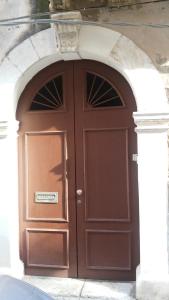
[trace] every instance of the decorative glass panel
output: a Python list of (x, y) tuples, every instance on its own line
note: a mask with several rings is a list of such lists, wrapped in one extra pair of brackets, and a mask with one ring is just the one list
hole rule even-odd
[(63, 105), (63, 86), (62, 77), (61, 75), (57, 77), (46, 83), (46, 85), (41, 88), (37, 93), (33, 99), (30, 109), (31, 111), (42, 110), (56, 110)]
[(120, 97), (117, 92), (114, 88), (108, 81), (101, 77), (95, 74), (87, 72), (87, 103), (93, 107), (110, 107), (123, 106), (123, 104)]

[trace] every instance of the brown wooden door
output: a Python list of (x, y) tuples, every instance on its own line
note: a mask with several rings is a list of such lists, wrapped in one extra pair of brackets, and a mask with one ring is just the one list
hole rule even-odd
[(26, 273), (34, 274), (89, 278), (125, 280), (135, 279), (135, 269), (138, 262), (138, 221), (136, 163), (132, 161), (132, 154), (136, 152), (136, 141), (132, 113), (135, 109), (133, 95), (128, 85), (119, 73), (102, 64), (90, 61), (59, 62), (40, 72), (30, 83), (21, 97), (18, 108), (18, 119), (22, 122), (19, 134), (20, 158), (20, 191), (21, 255), (25, 265)]
[[(119, 280), (132, 279), (135, 277), (135, 269), (138, 262), (138, 226), (137, 191), (136, 168), (136, 163), (132, 161), (132, 154), (136, 152), (136, 137), (134, 131), (134, 125), (132, 117), (132, 109), (135, 109), (133, 96), (126, 82), (118, 73), (103, 65), (92, 62), (82, 62), (76, 63), (75, 69), (75, 80), (77, 88), (75, 95), (75, 130), (76, 152), (76, 188), (82, 190), (82, 195), (77, 196), (78, 271), (79, 277), (96, 278), (103, 278)], [(86, 77), (87, 75), (87, 88), (86, 87)], [(112, 98), (112, 102), (107, 100)], [(115, 90), (111, 90), (112, 86)]]

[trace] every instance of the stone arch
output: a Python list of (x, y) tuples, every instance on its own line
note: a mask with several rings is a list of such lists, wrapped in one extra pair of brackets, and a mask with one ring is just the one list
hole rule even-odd
[(51, 28), (40, 32), (30, 37), (13, 49), (4, 60), (0, 67), (0, 91), (4, 98), (3, 105), (1, 110), (0, 119), (5, 116), (8, 120), (14, 117), (18, 100), (24, 88), (31, 78), (39, 71), (51, 63), (61, 60), (90, 59), (105, 63), (119, 71), (128, 81), (134, 93), (137, 105), (137, 111), (143, 113), (165, 111), (167, 107), (167, 100), (164, 87), (158, 71), (156, 70), (149, 57), (129, 39), (121, 34), (110, 29), (98, 26), (81, 25), (80, 28), (76, 25), (66, 25), (66, 32), (64, 28), (59, 29)]

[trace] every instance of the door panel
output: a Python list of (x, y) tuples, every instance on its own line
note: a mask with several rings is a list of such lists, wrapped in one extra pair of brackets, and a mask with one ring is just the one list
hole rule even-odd
[[(21, 240), (21, 257), (24, 261), (26, 274), (71, 277), (77, 277), (76, 223), (75, 189), (74, 191), (75, 182), (74, 125), (73, 78), (73, 72), (72, 63), (58, 63), (47, 68), (34, 77), (23, 94), (18, 109), (18, 118), (21, 122), (19, 135), (20, 167), (20, 218)], [(56, 91), (57, 79), (52, 86), (53, 91), (49, 94), (49, 90), (54, 78), (62, 77), (63, 93), (60, 97), (63, 103), (63, 107), (61, 101), (55, 106), (50, 101), (56, 101), (52, 93), (61, 91), (61, 80), (58, 81), (59, 87)], [(56, 202), (45, 202), (43, 197), (51, 197), (53, 193), (57, 193)], [(32, 103), (37, 104), (38, 98), (43, 105), (43, 110), (38, 110), (38, 106), (30, 104)], [(46, 103), (50, 103), (54, 106), (54, 110), (44, 110)]]
[[(26, 202), (27, 219), (32, 220), (42, 220), (46, 221), (50, 220), (63, 221), (68, 219), (67, 213), (68, 201), (67, 197), (68, 193), (67, 189), (66, 166), (67, 157), (66, 136), (66, 132), (48, 132), (44, 133), (38, 132), (25, 133), (25, 149), (26, 167), (25, 165), (26, 173), (26, 189), (27, 193)], [(57, 203), (50, 203), (45, 202), (45, 199), (41, 199), (36, 202), (35, 193), (40, 191), (45, 194), (44, 192), (57, 193)], [(42, 193), (41, 198), (44, 197)]]
[(135, 280), (135, 270), (139, 260), (137, 174), (136, 164), (131, 161), (132, 156), (137, 150), (132, 113), (136, 109), (132, 92), (124, 78), (117, 72), (106, 66), (92, 61), (73, 61), (56, 63), (37, 74), (26, 88), (21, 98), (18, 108), (18, 119), (21, 123), (19, 134), (20, 190), (21, 257), (25, 264), (26, 274), (123, 280)]
[(115, 270), (126, 271), (131, 271), (131, 236), (130, 232), (124, 231), (102, 230), (86, 230), (86, 242), (87, 264), (87, 269), (92, 270), (114, 271)]
[(126, 129), (88, 129), (84, 131), (84, 150), (85, 158), (84, 156), (85, 170), (84, 179), (85, 186), (84, 188), (85, 192), (86, 214), (87, 221), (117, 221), (121, 220), (126, 221), (130, 219), (129, 202), (129, 197), (128, 192), (129, 188), (128, 175), (128, 137)]
[(32, 228), (30, 229), (26, 229), (26, 236), (27, 258), (27, 263), (28, 267), (40, 267), (47, 268), (45, 267), (51, 268), (68, 269), (69, 265), (69, 247), (68, 243), (69, 239), (68, 234), (68, 230), (48, 229), (38, 229)]
[[(132, 112), (135, 108), (132, 94), (126, 82), (121, 80), (117, 72), (111, 72), (110, 68), (93, 62), (80, 61), (75, 64), (75, 82), (78, 87), (75, 94), (75, 129), (76, 153), (76, 188), (83, 190), (82, 195), (77, 195), (77, 221), (78, 243), (78, 273), (79, 277), (92, 278), (122, 280), (131, 280), (135, 278), (135, 269), (138, 262), (137, 258), (138, 246), (137, 238), (138, 230), (137, 212), (133, 210), (134, 204), (137, 198), (136, 185), (133, 190), (134, 174), (133, 169), (135, 168), (131, 159), (133, 151), (136, 151), (136, 139), (134, 131), (134, 123), (132, 117)], [(114, 87), (116, 91), (120, 91), (118, 102), (112, 104), (108, 106), (102, 106), (108, 100), (118, 98), (114, 92), (110, 95), (111, 87)], [(92, 93), (88, 92), (88, 74), (92, 73), (95, 74), (91, 87)], [(100, 74), (104, 75), (104, 82), (97, 78)], [(88, 100), (88, 94), (94, 100)], [(108, 99), (104, 98), (107, 92)], [(109, 83), (104, 86), (105, 81)], [(97, 102), (100, 106), (96, 107)], [(99, 102), (101, 98), (103, 102)]]

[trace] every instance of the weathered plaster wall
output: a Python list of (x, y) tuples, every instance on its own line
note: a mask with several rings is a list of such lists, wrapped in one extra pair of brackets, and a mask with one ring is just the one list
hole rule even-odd
[[(146, 23), (158, 24), (159, 23), (164, 24), (168, 24), (169, 8), (169, 3), (161, 2), (163, 3), (141, 4), (141, 0), (94, 0), (82, 1), (78, 0), (74, 1), (70, 0), (51, 0), (51, 9), (61, 8), (77, 9), (85, 7), (107, 5), (109, 8), (113, 5), (122, 5), (137, 3), (137, 5), (133, 6), (127, 6), (122, 8), (116, 9), (108, 9), (102, 8), (98, 10), (90, 9), (86, 11), (81, 10), (84, 19), (88, 20), (92, 20), (99, 21), (103, 23), (128, 22), (133, 23), (137, 23), (141, 24)], [(161, 74), (163, 78), (166, 88), (169, 90), (169, 28), (154, 28), (143, 26), (134, 27), (130, 26), (120, 26), (104, 25), (112, 28), (125, 35), (132, 40), (142, 49), (150, 56), (153, 62)]]
[[(144, 51), (148, 54), (159, 71), (162, 75), (166, 88), (169, 88), (169, 28), (153, 28), (144, 26), (134, 27), (112, 27), (125, 35), (132, 40)], [(143, 6), (138, 6), (138, 8), (118, 10), (112, 12), (106, 13), (103, 12), (99, 14), (98, 19), (103, 22), (124, 22), (139, 23), (141, 24), (146, 23), (159, 24), (157, 23), (168, 24), (169, 8), (169, 3), (166, 4), (162, 3), (157, 3), (155, 4), (150, 4)]]
[[(29, 16), (32, 14), (30, 13), (35, 13), (44, 12), (48, 10), (49, 6), (49, 1), (47, 0), (0, 0), (0, 20), (4, 19), (15, 18), (25, 16)], [(49, 27), (51, 25), (17, 25), (19, 26), (0, 27), (0, 40), (1, 44), (0, 49), (0, 61), (2, 61), (5, 55), (13, 48), (29, 36), (36, 32)], [(28, 18), (24, 20), (29, 20), (29, 18)]]
[[(4, 57), (20, 40), (24, 38), (24, 36), (28, 31), (31, 27), (27, 25), (21, 25), (23, 26), (1, 27), (0, 28), (0, 62)], [(0, 19), (5, 19), (9, 18), (18, 17), (30, 14), (31, 11), (30, 2), (29, 0), (23, 0), (25, 1), (19, 0), (0, 0)]]

